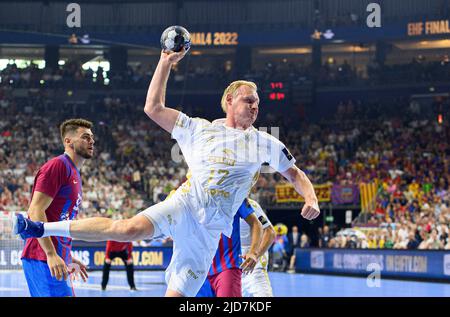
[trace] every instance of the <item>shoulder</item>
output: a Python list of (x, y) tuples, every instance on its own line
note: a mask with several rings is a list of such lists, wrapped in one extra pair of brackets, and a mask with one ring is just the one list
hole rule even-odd
[(260, 131), (255, 128), (253, 129), (260, 140), (264, 140), (265, 142), (270, 143), (282, 144), (282, 142), (276, 137), (269, 133), (265, 131)]
[(207, 124), (212, 124), (212, 122), (204, 118), (196, 117), (192, 117), (191, 119), (196, 121), (197, 122), (201, 122)]
[(175, 123), (175, 126), (178, 127), (188, 129), (193, 129), (198, 126), (211, 125), (211, 124), (212, 123), (207, 120), (202, 118), (196, 117), (193, 118), (182, 112), (181, 111)]
[(212, 122), (208, 121), (207, 119), (196, 117), (190, 119), (197, 125), (208, 126), (212, 125)]
[(59, 156), (54, 157), (47, 161), (43, 166), (51, 166), (63, 164), (63, 155), (59, 155)]
[(66, 168), (66, 165), (64, 161), (64, 158), (60, 155), (49, 160), (44, 164), (41, 166), (40, 170), (43, 171), (49, 171), (62, 169)]

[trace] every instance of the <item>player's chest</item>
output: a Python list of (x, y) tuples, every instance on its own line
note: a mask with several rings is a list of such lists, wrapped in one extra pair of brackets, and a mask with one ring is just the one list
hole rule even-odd
[(252, 164), (260, 161), (266, 151), (266, 147), (259, 140), (257, 135), (253, 133), (228, 133), (225, 131), (207, 131), (199, 135), (199, 146), (196, 150), (197, 156), (202, 159), (211, 158), (221, 158), (225, 160), (230, 160), (240, 165)]
[(70, 199), (71, 201), (75, 201), (81, 198), (82, 196), (82, 184), (81, 177), (77, 174), (72, 173), (72, 175), (69, 175), (65, 182), (61, 187), (58, 193), (58, 197), (65, 199)]

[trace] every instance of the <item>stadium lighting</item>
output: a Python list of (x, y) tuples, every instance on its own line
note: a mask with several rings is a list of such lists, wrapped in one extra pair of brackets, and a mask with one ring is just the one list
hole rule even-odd
[(97, 57), (87, 62), (82, 65), (82, 69), (85, 70), (92, 69), (93, 73), (93, 80), (95, 83), (95, 77), (97, 76), (96, 72), (100, 66), (103, 70), (103, 78), (107, 78), (107, 73), (110, 69), (110, 63), (111, 62), (103, 60), (101, 57)]
[(323, 34), (323, 37), (328, 40), (329, 40), (333, 39), (335, 35), (333, 31), (331, 29), (327, 29)]

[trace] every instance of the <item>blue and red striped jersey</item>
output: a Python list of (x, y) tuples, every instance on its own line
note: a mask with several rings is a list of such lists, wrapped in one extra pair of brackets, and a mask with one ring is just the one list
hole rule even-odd
[[(80, 174), (74, 163), (67, 154), (63, 154), (48, 161), (40, 168), (35, 178), (32, 194), (36, 191), (43, 193), (53, 198), (52, 202), (45, 212), (48, 222), (52, 222), (75, 219), (81, 206), (82, 198), (82, 182)], [(22, 258), (33, 259), (43, 261), (47, 260), (46, 255), (36, 238), (28, 239), (22, 252)], [(54, 246), (57, 253), (67, 264), (71, 263), (71, 257), (72, 239), (63, 237), (51, 237)]]
[(253, 208), (251, 206), (246, 199), (241, 205), (238, 210), (234, 218), (233, 223), (233, 230), (231, 236), (229, 238), (222, 234), (219, 243), (216, 253), (209, 271), (208, 276), (215, 275), (229, 269), (235, 268), (239, 268), (243, 260), (239, 256), (241, 253), (240, 226), (240, 218), (244, 219), (254, 212)]

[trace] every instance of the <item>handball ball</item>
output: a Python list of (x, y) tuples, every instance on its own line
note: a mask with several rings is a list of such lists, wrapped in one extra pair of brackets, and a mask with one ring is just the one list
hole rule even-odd
[(161, 46), (164, 51), (180, 52), (184, 47), (186, 51), (188, 51), (191, 43), (190, 39), (190, 35), (188, 31), (184, 27), (178, 26), (170, 26), (163, 32), (160, 40)]

